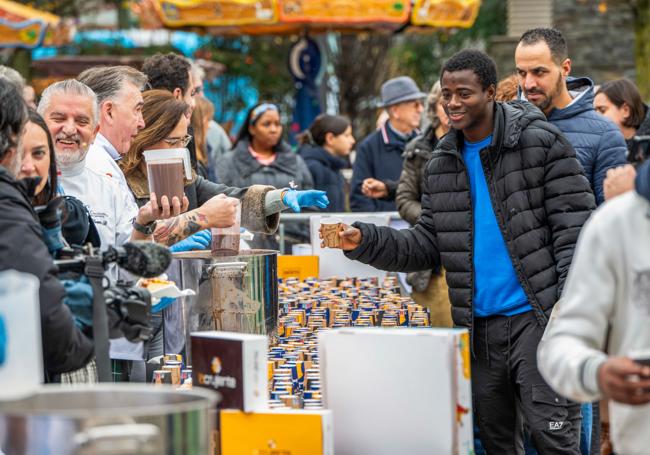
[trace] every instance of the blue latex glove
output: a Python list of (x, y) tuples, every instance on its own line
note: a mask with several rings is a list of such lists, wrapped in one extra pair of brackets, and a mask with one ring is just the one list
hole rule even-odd
[(315, 206), (319, 208), (325, 208), (330, 204), (325, 191), (313, 190), (298, 191), (290, 189), (286, 191), (283, 197), (283, 203), (295, 212), (301, 212), (300, 207), (306, 207)]
[(0, 317), (0, 365), (4, 364), (6, 359), (7, 343), (7, 336), (6, 327), (4, 322), (4, 318)]
[(63, 280), (62, 283), (66, 292), (64, 299), (64, 303), (68, 306), (74, 318), (75, 323), (79, 328), (84, 329), (88, 327), (92, 327), (93, 315), (93, 290), (86, 276), (81, 276), (80, 280)]
[(185, 239), (180, 241), (173, 245), (168, 248), (172, 253), (207, 249), (210, 245), (212, 237), (210, 228), (205, 230), (200, 231)]
[(176, 301), (176, 298), (166, 297), (164, 297), (159, 300), (159, 302), (151, 307), (151, 312), (153, 313), (157, 313), (161, 311), (165, 308), (169, 306)]

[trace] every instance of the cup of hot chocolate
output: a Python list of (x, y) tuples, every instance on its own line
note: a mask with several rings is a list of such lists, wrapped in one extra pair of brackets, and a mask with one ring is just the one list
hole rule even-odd
[(339, 233), (342, 229), (342, 220), (338, 218), (330, 217), (321, 218), (320, 225), (320, 233), (321, 233), (323, 242), (325, 247), (334, 248), (341, 248), (341, 240)]
[(191, 167), (188, 150), (184, 148), (182, 149), (165, 149), (149, 150), (144, 152), (144, 156), (147, 168), (149, 191), (156, 194), (158, 204), (160, 205), (162, 196), (167, 196), (170, 204), (172, 203), (172, 198), (177, 197), (181, 203), (184, 193), (184, 179), (190, 180), (192, 178)]
[(241, 204), (237, 204), (236, 209), (235, 222), (232, 226), (225, 228), (211, 228), (212, 235), (211, 252), (212, 256), (238, 256), (240, 249), (240, 238), (241, 216)]

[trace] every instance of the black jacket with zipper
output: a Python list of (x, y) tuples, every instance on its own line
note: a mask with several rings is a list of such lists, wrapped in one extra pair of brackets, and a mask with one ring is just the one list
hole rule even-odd
[[(547, 122), (540, 110), (526, 102), (515, 101), (507, 104), (495, 103), (492, 144), (480, 152), (481, 159), (495, 215), (518, 278), (541, 326), (546, 324), (548, 314), (558, 299), (567, 276), (580, 229), (595, 207), (594, 195), (571, 146), (558, 129)], [(474, 224), (468, 173), (462, 155), (463, 134), (453, 130), (439, 142), (425, 171), (425, 190), (422, 200), (422, 215), (414, 228), (400, 231), (361, 223), (354, 223), (361, 230), (363, 239), (359, 247), (345, 254), (349, 257), (385, 270), (405, 272), (430, 269), (442, 265), (446, 271), (454, 324), (471, 328), (473, 317), (472, 301), (474, 292), (473, 241)]]

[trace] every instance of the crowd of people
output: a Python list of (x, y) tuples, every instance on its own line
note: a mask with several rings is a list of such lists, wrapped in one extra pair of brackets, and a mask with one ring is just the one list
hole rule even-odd
[[(483, 51), (463, 50), (444, 62), (439, 81), (430, 92), (427, 109), (430, 127), (410, 141), (404, 141), (417, 125), (406, 127), (409, 114), (422, 110), (421, 95), (413, 83), (400, 79), (385, 83), (382, 93), (384, 102), (397, 91), (406, 96), (397, 110), (388, 104), (388, 122), (358, 146), (352, 196), (376, 210), (395, 200), (401, 216), (414, 226), (406, 231), (357, 222), (341, 230), (341, 246), (347, 257), (387, 271), (408, 272), (418, 296), (430, 305), (433, 324), (444, 325), (450, 307), (453, 326), (469, 328), (471, 335), (473, 399), (477, 453), (522, 453), (611, 454), (638, 454), (646, 453), (649, 440), (643, 429), (650, 421), (650, 345), (644, 329), (650, 321), (648, 301), (650, 265), (646, 253), (650, 207), (650, 168), (645, 163), (649, 138), (644, 136), (649, 111), (633, 83), (625, 79), (606, 82), (597, 89), (588, 77), (571, 77), (571, 62), (564, 36), (555, 29), (539, 28), (524, 32), (514, 54), (516, 73), (498, 82), (495, 62)], [(399, 156), (405, 160), (400, 173), (391, 168)]]
[[(650, 111), (633, 83), (625, 78), (596, 85), (587, 77), (573, 77), (566, 40), (557, 29), (539, 28), (524, 32), (513, 55), (517, 73), (498, 81), (496, 64), (485, 52), (465, 49), (447, 60), (429, 93), (424, 93), (410, 77), (402, 76), (385, 81), (380, 92), (382, 114), (377, 129), (356, 144), (349, 118), (322, 113), (298, 138), (297, 150), (284, 140), (281, 108), (269, 100), (251, 106), (234, 141), (214, 119), (214, 107), (203, 94), (203, 70), (190, 60), (175, 53), (148, 57), (140, 70), (125, 66), (95, 67), (46, 88), (38, 98), (13, 69), (0, 66), (0, 218), (0, 270), (14, 269), (38, 277), (46, 382), (92, 382), (96, 380), (91, 321), (92, 287), (82, 280), (61, 280), (53, 261), (62, 248), (90, 244), (102, 250), (132, 240), (157, 242), (175, 252), (208, 248), (211, 228), (232, 226), (240, 206), (242, 227), (257, 233), (253, 246), (275, 248), (280, 213), (285, 209), (364, 212), (397, 211), (413, 228), (400, 231), (359, 222), (340, 232), (345, 255), (383, 270), (407, 272), (413, 298), (430, 309), (432, 326), (470, 328), (471, 335), (473, 401), (477, 453), (611, 454), (610, 435), (618, 455), (642, 454), (650, 441), (643, 429), (650, 415), (650, 344), (644, 329), (650, 321), (650, 264), (645, 253), (649, 248), (650, 170), (645, 163), (650, 135)], [(165, 353), (162, 334), (165, 324), (164, 311), (152, 316), (152, 338), (146, 343), (126, 337), (111, 340), (110, 354), (128, 381), (146, 381), (145, 361)], [(157, 196), (151, 189), (144, 152), (186, 148), (190, 157), (182, 197)], [(60, 227), (43, 226), (43, 214), (61, 212)], [(342, 170), (352, 167), (349, 198)], [(107, 272), (111, 282), (123, 277), (116, 266)]]

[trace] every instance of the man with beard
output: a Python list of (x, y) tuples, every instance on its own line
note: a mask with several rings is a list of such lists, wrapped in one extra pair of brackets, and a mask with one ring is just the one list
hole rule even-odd
[[(559, 30), (548, 28), (536, 28), (527, 31), (523, 34), (516, 49), (515, 56), (516, 69), (522, 96), (542, 110), (549, 121), (563, 132), (573, 147), (595, 194), (597, 204), (604, 202), (604, 182), (608, 170), (626, 164), (627, 147), (624, 139), (615, 123), (595, 112), (593, 82), (587, 77), (575, 78), (569, 77), (571, 66), (566, 41)], [(591, 434), (591, 410), (589, 405), (584, 405), (583, 412), (582, 453), (589, 453)], [(596, 430), (593, 440), (595, 444), (598, 435)], [(596, 409), (594, 421), (598, 420)]]
[[(86, 205), (97, 228), (103, 248), (121, 244), (129, 240), (142, 240), (152, 238), (132, 228), (133, 216), (125, 205), (118, 183), (109, 177), (86, 166), (86, 156), (97, 132), (97, 98), (93, 91), (84, 84), (75, 80), (65, 80), (49, 86), (43, 93), (37, 110), (44, 118), (52, 135), (59, 172), (59, 185), (63, 193), (76, 197)], [(135, 213), (135, 222), (145, 226), (158, 218), (167, 218), (171, 215), (177, 216), (180, 212), (178, 201), (172, 210), (163, 196), (163, 208), (159, 210), (154, 198)]]
[[(76, 326), (68, 308), (63, 302), (65, 291), (55, 275), (57, 271), (43, 239), (41, 227), (31, 204), (34, 189), (39, 182), (29, 178), (16, 181), (22, 161), (21, 135), (28, 118), (27, 108), (19, 91), (12, 83), (0, 77), (0, 97), (2, 104), (0, 111), (0, 205), (1, 209), (0, 214), (0, 271), (13, 269), (36, 276), (40, 282), (39, 295), (44, 368), (46, 373), (46, 381), (56, 380), (55, 375), (81, 369), (93, 358), (93, 344)], [(13, 302), (18, 305), (24, 302)]]
[[(133, 213), (124, 202), (124, 194), (118, 183), (109, 176), (95, 171), (86, 165), (86, 156), (98, 130), (98, 106), (96, 94), (86, 85), (76, 80), (71, 79), (52, 84), (43, 93), (37, 110), (45, 120), (52, 136), (59, 173), (59, 184), (61, 192), (74, 196), (86, 205), (97, 228), (101, 242), (102, 248), (119, 245), (129, 240), (143, 240), (152, 239), (151, 233), (144, 233), (140, 230), (132, 228), (138, 224), (144, 227), (159, 219), (163, 219), (180, 215), (180, 202), (174, 196), (174, 204), (170, 204), (166, 196), (161, 197), (162, 208), (159, 208), (153, 192), (149, 202)], [(142, 343), (131, 343), (123, 338), (111, 340), (110, 355), (112, 359), (141, 360), (143, 351)], [(113, 264), (107, 273), (112, 280), (116, 280), (118, 275), (117, 267)]]
[(571, 66), (566, 41), (559, 30), (547, 28), (535, 28), (523, 33), (515, 52), (515, 61), (522, 97), (537, 106), (546, 116), (548, 120), (563, 132), (573, 147), (596, 196), (597, 204), (604, 202), (603, 182), (609, 169), (626, 164), (627, 150), (625, 140), (616, 126), (596, 112), (593, 105), (594, 97), (593, 82), (587, 77), (575, 78), (569, 77)]

